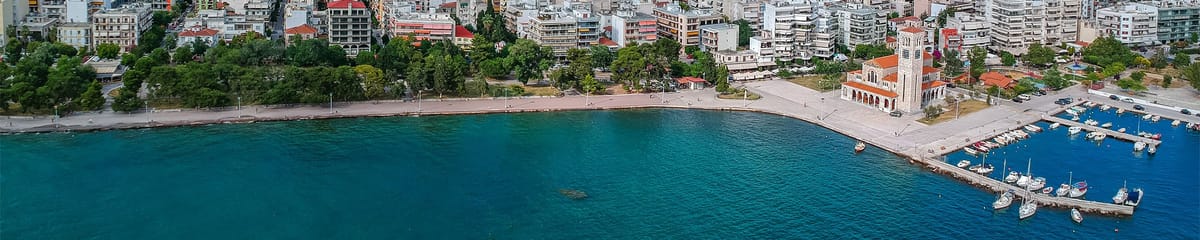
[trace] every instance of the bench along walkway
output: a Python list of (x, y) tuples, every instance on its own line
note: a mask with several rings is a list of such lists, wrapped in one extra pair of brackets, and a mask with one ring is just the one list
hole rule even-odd
[(1100, 131), (1106, 134), (1110, 137), (1135, 142), (1139, 142), (1139, 141), (1147, 143), (1151, 147), (1156, 147), (1162, 142), (1159, 140), (1151, 139), (1127, 133), (1122, 133), (1109, 129), (1088, 125), (1073, 121), (1052, 116), (1044, 116), (1042, 119), (1046, 121), (1058, 123), (1068, 126), (1076, 126), (1090, 132)]
[[(936, 158), (928, 158), (923, 160), (933, 171), (945, 174), (968, 183), (997, 193), (1011, 190), (1018, 198), (1026, 198), (1030, 197), (1031, 193), (1025, 191), (1021, 188), (1017, 186), (1007, 184), (995, 179), (953, 166), (946, 162)], [(1134, 211), (1134, 207), (1130, 206), (1062, 197), (1056, 197), (1042, 194), (1032, 193), (1033, 200), (1040, 206), (1060, 208), (1068, 209), (1075, 208), (1082, 212), (1105, 215), (1126, 216), (1132, 216)]]

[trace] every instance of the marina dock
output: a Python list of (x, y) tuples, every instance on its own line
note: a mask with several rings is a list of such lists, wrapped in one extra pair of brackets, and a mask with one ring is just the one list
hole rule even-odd
[(1151, 139), (1127, 133), (1123, 133), (1113, 130), (1096, 126), (1092, 126), (1077, 122), (1052, 116), (1043, 116), (1041, 120), (1057, 123), (1068, 126), (1080, 127), (1085, 130), (1091, 132), (1099, 131), (1104, 133), (1111, 137), (1128, 141), (1137, 142), (1145, 142), (1151, 147), (1156, 147), (1163, 142), (1159, 140)]
[(926, 158), (923, 162), (930, 167), (932, 171), (944, 174), (966, 182), (973, 185), (990, 191), (996, 193), (1012, 190), (1015, 196), (1022, 198), (1028, 198), (1033, 195), (1034, 200), (1040, 206), (1068, 209), (1075, 208), (1082, 212), (1105, 215), (1126, 216), (1132, 216), (1134, 211), (1134, 207), (1109, 203), (1062, 197), (1058, 197), (1027, 192), (1017, 186), (1007, 184), (995, 179), (953, 166), (943, 160), (935, 158)]

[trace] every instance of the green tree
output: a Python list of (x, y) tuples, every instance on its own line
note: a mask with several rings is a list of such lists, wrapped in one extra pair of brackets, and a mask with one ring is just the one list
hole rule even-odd
[(102, 95), (102, 87), (98, 82), (93, 80), (88, 86), (86, 91), (81, 94), (80, 98), (78, 98), (77, 103), (80, 108), (84, 110), (98, 110), (102, 107), (105, 102), (105, 100)]
[(1116, 83), (1120, 88), (1133, 91), (1144, 91), (1147, 89), (1141, 82), (1131, 79), (1122, 79), (1116, 82)]
[(368, 50), (364, 50), (359, 52), (354, 58), (357, 65), (372, 65), (370, 66), (378, 65), (376, 62), (376, 55), (372, 51)]
[(354, 68), (355, 72), (362, 81), (363, 83), (363, 93), (366, 98), (371, 99), (376, 99), (384, 96), (386, 88), (388, 84), (383, 75), (383, 71), (370, 65), (359, 65)]
[(1053, 89), (1061, 89), (1071, 85), (1071, 82), (1063, 78), (1062, 74), (1058, 70), (1051, 68), (1043, 71), (1043, 82), (1049, 87)]
[(1174, 66), (1178, 69), (1182, 68), (1187, 67), (1191, 64), (1191, 60), (1189, 55), (1181, 52), (1175, 54), (1175, 58), (1173, 62)]
[(734, 24), (737, 24), (739, 28), (738, 46), (745, 47), (749, 45), (749, 41), (752, 36), (753, 38), (753, 33), (754, 29), (750, 25), (750, 21), (743, 19), (741, 19), (734, 22)]
[(1115, 62), (1120, 62), (1127, 65), (1133, 65), (1136, 54), (1118, 40), (1112, 37), (1099, 37), (1085, 48), (1082, 53), (1084, 62), (1090, 63), (1102, 66), (1107, 66)]
[(606, 69), (610, 66), (614, 59), (614, 55), (612, 51), (610, 51), (608, 47), (602, 46), (591, 46), (591, 52), (592, 66)]
[(143, 104), (142, 100), (138, 98), (135, 91), (126, 91), (127, 89), (123, 89), (119, 95), (115, 98), (112, 107), (113, 111), (128, 112), (132, 112), (142, 108)]
[(1165, 75), (1162, 82), (1161, 81), (1161, 86), (1164, 88), (1169, 88), (1172, 83), (1173, 77), (1169, 75)]
[(543, 47), (532, 41), (527, 39), (519, 39), (509, 49), (512, 67), (518, 81), (527, 84), (529, 80), (537, 79), (541, 79), (543, 72), (549, 68), (553, 55), (552, 50), (548, 47)]
[(948, 77), (952, 77), (957, 76), (962, 73), (963, 62), (959, 57), (959, 52), (955, 50), (948, 50), (943, 58), (945, 63), (943, 66), (943, 71)]
[(600, 83), (594, 79), (593, 75), (586, 75), (580, 83), (582, 88), (583, 92), (592, 94), (596, 94), (601, 93), (602, 87)]
[(1130, 76), (1131, 79), (1139, 83), (1141, 83), (1146, 75), (1144, 72), (1140, 71), (1134, 71)]
[(96, 52), (99, 57), (103, 59), (116, 59), (121, 50), (119, 46), (113, 43), (103, 43), (96, 46)]
[(610, 69), (612, 72), (612, 80), (624, 84), (626, 88), (635, 89), (641, 89), (642, 85), (640, 81), (649, 76), (647, 70), (647, 64), (645, 59), (640, 50), (644, 45), (631, 45), (618, 50), (616, 59), (611, 64)]
[(1022, 56), (1022, 60), (1028, 64), (1033, 66), (1042, 67), (1046, 66), (1050, 64), (1054, 61), (1055, 52), (1051, 48), (1043, 46), (1040, 44), (1032, 44), (1028, 46), (1027, 53)]
[(1119, 75), (1126, 70), (1126, 68), (1125, 64), (1119, 62), (1115, 62), (1113, 63), (1107, 67), (1105, 67), (1101, 73), (1102, 75), (1107, 77), (1110, 76), (1114, 76), (1119, 78)]
[(1181, 73), (1180, 77), (1189, 81), (1192, 87), (1196, 89), (1200, 89), (1200, 64), (1195, 64), (1193, 65), (1189, 65), (1188, 67), (1181, 69)]
[(1150, 64), (1149, 66), (1155, 69), (1161, 69), (1167, 67), (1169, 63), (1163, 51), (1162, 50), (1158, 50), (1149, 60), (1150, 60)]
[(715, 89), (718, 93), (726, 94), (729, 93), (730, 89), (729, 83), (727, 78), (718, 78), (717, 81)]
[(820, 90), (824, 91), (831, 90), (835, 89), (839, 87), (842, 81), (843, 77), (841, 73), (832, 73), (823, 75), (822, 79), (818, 81), (818, 85)]
[(985, 70), (985, 61), (987, 52), (984, 48), (976, 46), (969, 50), (968, 54), (968, 58), (970, 62), (970, 71), (972, 78), (978, 80), (979, 78)]
[(938, 106), (929, 106), (925, 108), (924, 109), (925, 119), (935, 119), (939, 117), (943, 112), (943, 110)]
[(1008, 52), (1001, 52), (1002, 64), (1006, 66), (1014, 66), (1016, 63), (1016, 57), (1010, 53)]

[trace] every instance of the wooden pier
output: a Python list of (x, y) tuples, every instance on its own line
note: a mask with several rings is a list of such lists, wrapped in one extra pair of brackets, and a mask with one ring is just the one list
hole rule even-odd
[[(941, 173), (993, 192), (998, 193), (1011, 190), (1019, 198), (1029, 198), (1031, 194), (1035, 203), (1041, 206), (1068, 209), (1075, 208), (1082, 212), (1096, 214), (1122, 216), (1132, 216), (1135, 208), (1131, 206), (1069, 198), (1051, 196), (1038, 193), (1029, 193), (1017, 186), (1004, 183), (1002, 181), (972, 172), (966, 169), (959, 168), (939, 159), (933, 158), (922, 160), (935, 172)], [(1104, 194), (1093, 189), (1091, 194)]]
[(1135, 142), (1141, 141), (1146, 143), (1151, 147), (1156, 147), (1162, 142), (1159, 140), (1151, 139), (1127, 133), (1123, 133), (1113, 130), (1096, 126), (1092, 126), (1062, 118), (1051, 116), (1043, 116), (1042, 119), (1046, 121), (1058, 123), (1068, 126), (1077, 126), (1087, 131), (1092, 132), (1100, 131), (1106, 134), (1110, 137)]

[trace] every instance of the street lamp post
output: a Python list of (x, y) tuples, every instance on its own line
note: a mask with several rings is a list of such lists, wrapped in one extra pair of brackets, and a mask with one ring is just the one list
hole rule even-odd
[(151, 107), (149, 106), (148, 101), (147, 99), (144, 103), (146, 107), (147, 111), (147, 122), (148, 124), (152, 122), (152, 114), (153, 112)]
[(329, 96), (330, 101), (329, 102), (330, 110), (330, 114), (332, 114), (334, 113), (332, 93), (330, 93)]
[(421, 101), (421, 97), (423, 90), (418, 90), (418, 111), (416, 112), (420, 113), (422, 110)]
[(242, 97), (240, 96), (237, 97), (238, 102), (238, 106), (237, 110), (239, 110), (240, 111), (242, 107)]
[(510, 99), (509, 92), (509, 88), (504, 88), (505, 96), (504, 108), (506, 109), (510, 107), (509, 102), (509, 97)]

